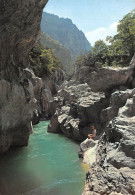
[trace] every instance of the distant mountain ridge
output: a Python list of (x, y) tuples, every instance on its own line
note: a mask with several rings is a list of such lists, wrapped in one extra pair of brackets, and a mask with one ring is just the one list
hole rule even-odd
[(75, 24), (73, 24), (71, 19), (60, 18), (57, 16), (53, 14), (48, 14), (50, 13), (43, 12), (41, 24), (41, 28), (42, 32), (44, 32), (53, 39), (61, 43), (64, 47), (68, 48), (71, 54), (73, 61), (79, 54), (83, 54), (91, 50), (91, 46), (87, 39), (86, 38), (83, 32), (79, 30)]

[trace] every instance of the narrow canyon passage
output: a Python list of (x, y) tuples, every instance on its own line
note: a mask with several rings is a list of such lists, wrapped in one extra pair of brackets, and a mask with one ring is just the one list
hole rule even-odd
[(79, 144), (72, 141), (62, 135), (54, 134), (47, 133), (47, 127), (49, 122), (47, 121), (45, 122), (43, 121), (34, 127), (34, 134), (30, 135), (29, 145), (30, 146), (16, 149), (12, 149), (8, 153), (4, 154), (0, 160), (0, 194), (5, 195), (16, 195), (20, 194), (31, 195), (43, 194), (48, 195), (67, 195), (71, 194), (75, 195), (79, 195), (82, 193), (84, 184), (85, 177), (85, 173), (81, 166), (81, 162), (78, 158), (77, 153), (79, 149)]

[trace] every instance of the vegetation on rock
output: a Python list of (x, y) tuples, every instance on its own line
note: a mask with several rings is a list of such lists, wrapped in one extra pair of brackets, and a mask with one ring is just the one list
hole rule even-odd
[(78, 68), (76, 69), (78, 69), (83, 66), (85, 65), (86, 66), (93, 66), (94, 68), (96, 61), (97, 60), (95, 55), (92, 54), (94, 53), (86, 53), (88, 54), (80, 55), (78, 56), (76, 60), (74, 65), (76, 65), (74, 66)]
[(73, 64), (71, 59), (71, 55), (69, 49), (68, 49), (61, 44), (57, 41), (53, 40), (52, 38), (48, 36), (44, 33), (42, 31), (41, 36), (40, 43), (42, 44), (44, 48), (48, 49), (48, 48), (52, 49), (56, 56), (61, 60), (63, 67), (63, 69), (67, 72), (71, 71), (73, 68)]
[(40, 77), (48, 76), (48, 75), (53, 73), (55, 69), (58, 69), (56, 68), (62, 67), (62, 65), (59, 59), (57, 58), (52, 49), (46, 49), (39, 43), (29, 52), (29, 56), (30, 66), (36, 75)]

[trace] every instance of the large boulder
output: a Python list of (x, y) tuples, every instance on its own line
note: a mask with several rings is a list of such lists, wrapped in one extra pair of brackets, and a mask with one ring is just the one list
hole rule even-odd
[(91, 159), (91, 157), (88, 152), (88, 156), (86, 152), (87, 151), (88, 151), (96, 145), (96, 141), (92, 140), (94, 139), (88, 139), (87, 137), (87, 139), (83, 141), (80, 145), (80, 151), (78, 153), (79, 158), (85, 158), (84, 161), (86, 164), (86, 160), (87, 161), (89, 165), (89, 161), (85, 159), (87, 158), (84, 157), (90, 156)]
[(108, 108), (102, 110), (101, 115), (101, 121), (104, 127), (105, 129), (109, 123), (112, 119), (118, 115), (119, 108), (123, 107), (125, 104), (127, 100), (128, 99), (132, 97), (132, 96), (135, 92), (135, 90), (133, 89), (127, 89), (123, 91), (118, 90), (111, 94), (110, 103), (109, 107), (106, 107)]
[(85, 152), (90, 148), (94, 147), (96, 144), (96, 142), (92, 139), (88, 139), (87, 137), (87, 139), (83, 141), (80, 145), (80, 150), (83, 152)]
[(33, 85), (29, 82), (25, 85), (21, 85), (15, 84), (17, 83), (12, 84), (3, 79), (4, 80), (0, 80), (0, 95), (1, 93), (0, 100), (0, 149), (0, 153), (5, 152), (12, 145), (16, 145), (20, 146), (27, 145), (29, 136), (32, 131), (32, 127), (31, 123), (33, 115), (33, 112), (36, 106), (36, 99), (34, 98), (33, 89)]
[(123, 85), (133, 85), (134, 83), (134, 76), (135, 60), (135, 56), (134, 56), (131, 62), (130, 66), (127, 64), (128, 67), (122, 68), (118, 68), (106, 67), (102, 68), (101, 66), (97, 66), (93, 67), (89, 66), (84, 66), (78, 69), (75, 74), (74, 77), (77, 81), (85, 82), (89, 85), (92, 90), (92, 91), (99, 92), (108, 92), (108, 91)]

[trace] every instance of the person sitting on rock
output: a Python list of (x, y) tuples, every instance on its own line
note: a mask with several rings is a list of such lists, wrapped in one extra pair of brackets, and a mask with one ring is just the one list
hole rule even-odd
[(88, 139), (94, 139), (96, 136), (96, 130), (94, 125), (91, 126), (92, 130), (92, 134), (88, 134)]

